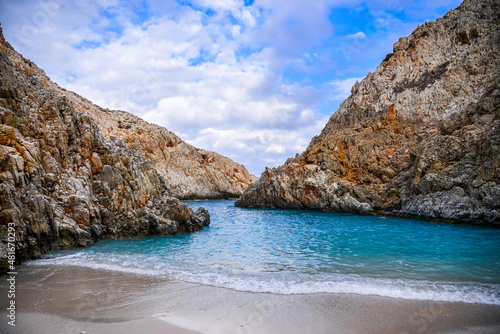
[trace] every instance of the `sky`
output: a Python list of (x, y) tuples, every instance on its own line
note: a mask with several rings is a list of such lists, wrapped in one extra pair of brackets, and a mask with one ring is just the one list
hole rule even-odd
[(377, 67), (400, 37), (406, 36), (425, 21), (434, 20), (461, 3), (456, 0), (152, 0), (99, 0), (77, 1), (55, 0), (0, 0), (0, 19), (5, 37), (16, 50), (45, 70), (50, 78), (64, 88), (74, 91), (105, 108), (126, 110), (148, 121), (165, 127), (196, 147), (217, 152), (245, 165), (257, 177), (267, 167), (276, 167), (306, 148), (312, 137), (319, 134), (331, 115), (350, 93), (351, 86)]

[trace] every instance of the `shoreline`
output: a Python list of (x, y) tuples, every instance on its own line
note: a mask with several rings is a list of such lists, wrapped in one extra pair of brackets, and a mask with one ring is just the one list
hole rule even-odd
[(445, 224), (481, 227), (491, 227), (500, 229), (500, 224), (487, 222), (483, 221), (450, 219), (437, 217), (436, 218), (407, 213), (396, 211), (377, 210), (371, 211), (362, 211), (356, 212), (342, 211), (338, 211), (326, 208), (316, 208), (275, 205), (263, 203), (261, 204), (247, 204), (243, 205), (234, 203), (236, 207), (247, 209), (268, 209), (291, 210), (300, 210), (316, 212), (322, 212), (354, 215), (380, 217), (390, 217), (407, 219), (420, 220), (440, 224)]
[(182, 202), (194, 202), (213, 201), (225, 201), (236, 200), (240, 197), (239, 196), (237, 197), (233, 197), (225, 198), (221, 197), (211, 198), (177, 198)]
[[(366, 295), (324, 293), (283, 295), (268, 293), (246, 292), (180, 281), (164, 276), (151, 276), (73, 266), (43, 266), (23, 265), (18, 268), (16, 299), (17, 315), (15, 328), (7, 324), (5, 298), (2, 297), (0, 330), (9, 333), (92, 333), (134, 333), (139, 330), (150, 333), (190, 334), (199, 333), (311, 333), (494, 333), (500, 332), (500, 306), (496, 305), (412, 300)], [(6, 294), (7, 283), (4, 278), (0, 283), (0, 294)]]

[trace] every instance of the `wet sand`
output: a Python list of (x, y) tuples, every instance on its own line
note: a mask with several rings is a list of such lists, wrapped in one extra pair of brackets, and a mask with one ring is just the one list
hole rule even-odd
[(0, 332), (15, 333), (167, 333), (176, 334), (199, 333), (285, 333), (289, 334), (300, 333), (500, 333), (500, 306), (491, 305), (407, 300), (382, 297), (345, 294), (315, 294), (285, 295), (244, 292), (178, 281), (164, 276), (155, 277), (119, 272), (90, 269), (81, 267), (41, 266), (19, 266), (16, 284), (16, 328), (7, 324), (6, 308), (8, 303), (6, 277), (2, 277), (0, 283), (1, 304), (0, 321)]

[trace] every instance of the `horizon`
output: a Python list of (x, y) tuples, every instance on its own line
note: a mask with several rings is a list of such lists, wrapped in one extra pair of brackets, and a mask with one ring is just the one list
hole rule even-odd
[(305, 149), (313, 136), (318, 135), (343, 100), (349, 96), (352, 85), (377, 67), (398, 39), (408, 35), (420, 24), (438, 18), (459, 5), (462, 1), (450, 0), (401, 2), (324, 0), (312, 3), (300, 1), (268, 1), (206, 0), (178, 1), (97, 0), (84, 3), (65, 3), (61, 0), (8, 2), (0, 0), (0, 20), (6, 40), (19, 52), (42, 68), (54, 82), (85, 97), (104, 108), (124, 110), (166, 128), (197, 148), (216, 152), (244, 165), (252, 174), (259, 176), (266, 167), (276, 167)]

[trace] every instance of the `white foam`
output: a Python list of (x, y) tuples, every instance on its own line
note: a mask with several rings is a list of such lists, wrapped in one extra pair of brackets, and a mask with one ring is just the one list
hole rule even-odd
[(225, 270), (212, 271), (191, 266), (185, 267), (164, 263), (159, 263), (147, 257), (141, 259), (136, 256), (124, 255), (117, 255), (110, 258), (88, 253), (78, 253), (63, 256), (27, 262), (31, 265), (55, 265), (78, 266), (104, 270), (119, 271), (137, 274), (158, 276), (162, 274), (170, 277), (188, 282), (226, 288), (241, 291), (286, 294), (337, 293), (348, 293), (364, 295), (375, 295), (403, 299), (474, 303), (500, 305), (500, 284), (484, 284), (472, 282), (437, 282), (410, 280), (362, 277), (358, 275), (324, 274), (304, 274), (289, 272), (250, 273)]

